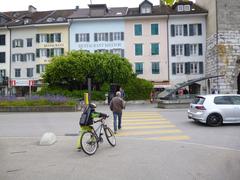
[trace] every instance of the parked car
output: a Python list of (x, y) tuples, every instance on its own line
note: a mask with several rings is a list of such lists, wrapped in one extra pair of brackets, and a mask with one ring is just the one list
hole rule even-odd
[(199, 95), (194, 98), (188, 110), (188, 118), (204, 123), (205, 123), (210, 126), (218, 126), (224, 123), (240, 123), (240, 95), (232, 94), (212, 94), (210, 95)]

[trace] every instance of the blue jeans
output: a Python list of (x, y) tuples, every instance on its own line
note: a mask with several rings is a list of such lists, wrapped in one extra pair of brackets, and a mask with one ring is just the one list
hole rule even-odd
[(121, 129), (121, 124), (122, 112), (118, 113), (119, 112), (113, 112), (114, 122), (114, 131), (117, 131), (117, 118), (118, 120), (118, 129)]

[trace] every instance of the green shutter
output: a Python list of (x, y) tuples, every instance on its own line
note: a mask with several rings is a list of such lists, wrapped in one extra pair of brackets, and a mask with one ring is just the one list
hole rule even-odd
[(142, 44), (135, 44), (135, 55), (138, 56), (142, 55)]
[(158, 35), (159, 34), (158, 29), (158, 24), (151, 24), (151, 35)]
[(135, 24), (134, 26), (135, 36), (141, 36), (142, 34), (142, 25), (140, 24)]

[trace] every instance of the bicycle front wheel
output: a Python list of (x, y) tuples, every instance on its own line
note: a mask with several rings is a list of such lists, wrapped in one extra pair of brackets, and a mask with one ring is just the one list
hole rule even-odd
[(89, 155), (93, 155), (96, 151), (98, 147), (98, 144), (96, 136), (91, 132), (89, 130), (88, 132), (84, 132), (81, 137), (81, 147), (84, 152)]
[(108, 127), (107, 127), (105, 128), (104, 129), (104, 133), (105, 131), (106, 138), (110, 145), (114, 147), (116, 144), (116, 139), (112, 130)]

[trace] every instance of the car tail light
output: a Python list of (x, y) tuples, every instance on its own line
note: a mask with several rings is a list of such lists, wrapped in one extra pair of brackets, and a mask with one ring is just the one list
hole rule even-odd
[(200, 110), (206, 110), (206, 108), (202, 105), (198, 105), (194, 107), (197, 109)]

